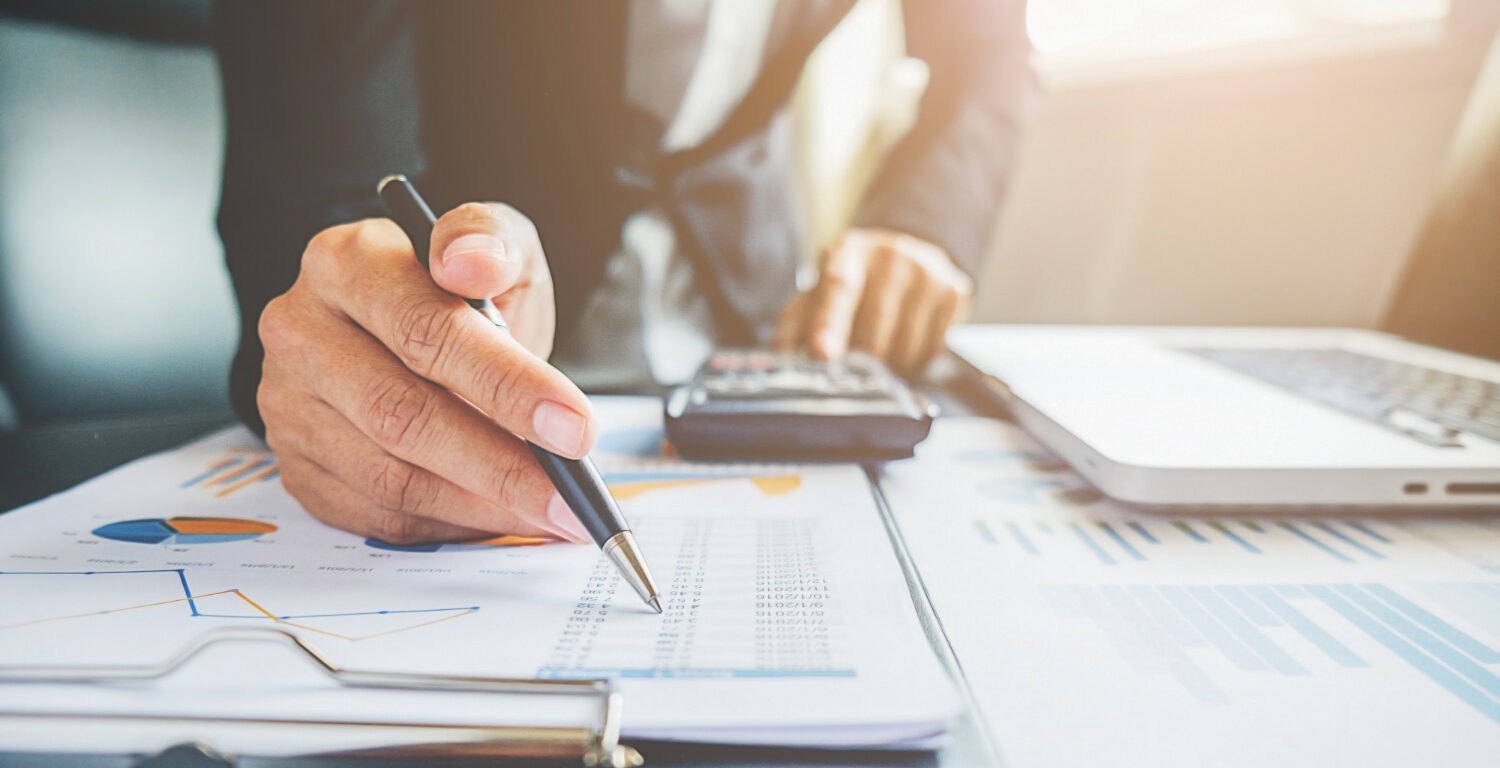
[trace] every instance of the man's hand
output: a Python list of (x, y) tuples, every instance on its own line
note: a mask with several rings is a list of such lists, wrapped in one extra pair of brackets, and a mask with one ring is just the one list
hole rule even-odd
[(814, 356), (836, 360), (852, 346), (873, 353), (897, 370), (915, 374), (943, 349), (945, 331), (965, 313), (973, 289), (970, 277), (955, 265), (944, 249), (911, 236), (886, 230), (851, 229), (825, 253), (818, 286), (798, 296), (788, 306), (779, 320), (774, 345), (784, 349), (805, 346)]
[[(388, 219), (373, 219), (331, 228), (314, 236), (303, 257), (300, 275), (290, 290), (267, 305), (258, 325), (266, 356), (257, 401), (287, 489), (315, 516), (331, 525), (398, 544), (512, 533), (588, 541), (588, 536), (518, 437), (528, 439), (567, 457), (583, 457), (598, 437), (587, 398), (547, 362), (556, 320), (551, 278), (535, 228), (527, 218), (507, 205), (470, 203), (450, 211), (438, 221), (431, 238), (431, 276), (420, 266), (404, 233)], [(511, 325), (513, 336), (498, 331), (457, 297), (491, 297)]]

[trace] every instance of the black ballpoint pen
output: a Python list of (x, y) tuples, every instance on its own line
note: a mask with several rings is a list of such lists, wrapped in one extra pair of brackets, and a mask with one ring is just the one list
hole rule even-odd
[[(662, 613), (659, 592), (628, 525), (593, 462), (587, 457), (575, 460), (562, 457), (528, 441), (527, 445), (562, 497), (591, 536), (641, 598), (658, 613)], [(406, 234), (423, 266), (428, 266), (430, 237), (437, 217), (406, 177), (398, 174), (385, 177), (378, 184), (377, 191), (389, 215)], [(476, 310), (502, 331), (509, 331), (503, 318), (490, 299), (465, 299)]]

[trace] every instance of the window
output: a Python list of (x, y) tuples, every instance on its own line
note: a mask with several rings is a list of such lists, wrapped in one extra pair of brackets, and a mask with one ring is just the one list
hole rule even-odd
[(1043, 66), (1067, 66), (1203, 52), (1261, 44), (1343, 38), (1359, 32), (1431, 25), (1447, 18), (1450, 0), (1029, 0), (1028, 29)]

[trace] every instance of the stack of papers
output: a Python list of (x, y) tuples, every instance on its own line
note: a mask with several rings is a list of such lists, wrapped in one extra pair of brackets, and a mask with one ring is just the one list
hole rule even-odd
[[(593, 546), (546, 544), (512, 537), (440, 546), (401, 547), (341, 532), (312, 520), (280, 487), (275, 458), (243, 430), (234, 429), (132, 464), (57, 496), (0, 517), (0, 657), (6, 665), (158, 664), (209, 628), (270, 625), (296, 633), (344, 667), (458, 675), (614, 679), (625, 696), (625, 736), (698, 741), (868, 747), (922, 744), (944, 733), (960, 704), (919, 625), (906, 584), (862, 470), (851, 466), (688, 465), (661, 458), (660, 405), (656, 400), (624, 399), (598, 404), (607, 430), (595, 455), (665, 590), (664, 616), (648, 611)], [(306, 675), (271, 673), (276, 647), (213, 650), (188, 673), (151, 686), (0, 685), (0, 711), (130, 713), (249, 717), (328, 717), (364, 721), (571, 725), (592, 715), (574, 702), (473, 695), (348, 691)], [(91, 732), (120, 738), (119, 731), (79, 730), (64, 744), (52, 733), (0, 723), (0, 749), (145, 750), (162, 744), (89, 743)], [(237, 743), (219, 739), (220, 748), (265, 755), (307, 751), (304, 741)]]
[(1103, 499), (1077, 475), (1010, 425), (982, 419), (943, 419), (913, 460), (889, 465), (880, 483), (999, 751), (1012, 766), (1178, 765), (1185, 766), (1500, 766), (1500, 518), (1329, 518), (1142, 515)]

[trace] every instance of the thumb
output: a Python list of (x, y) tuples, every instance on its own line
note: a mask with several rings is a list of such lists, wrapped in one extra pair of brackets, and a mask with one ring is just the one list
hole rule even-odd
[(509, 220), (513, 209), (496, 204), (466, 203), (444, 214), (434, 226), (430, 247), (430, 266), (434, 281), (445, 290), (465, 298), (490, 298), (504, 294), (514, 285), (523, 273), (523, 249), (510, 236), (516, 229)]

